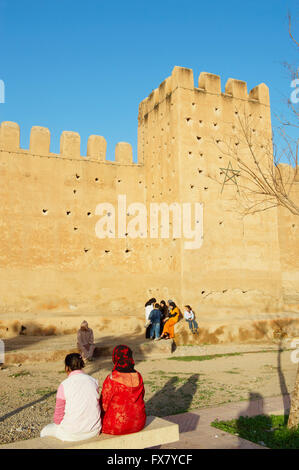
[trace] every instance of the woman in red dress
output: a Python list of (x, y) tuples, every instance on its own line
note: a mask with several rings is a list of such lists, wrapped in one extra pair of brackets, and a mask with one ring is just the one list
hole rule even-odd
[(112, 373), (107, 376), (103, 384), (100, 401), (102, 410), (101, 414), (102, 420), (102, 432), (106, 434), (120, 435), (138, 432), (144, 428), (146, 420), (145, 406), (143, 398), (145, 394), (143, 380), (141, 374), (134, 369), (134, 362), (131, 349), (124, 345), (120, 345), (114, 348), (112, 357), (114, 365)]

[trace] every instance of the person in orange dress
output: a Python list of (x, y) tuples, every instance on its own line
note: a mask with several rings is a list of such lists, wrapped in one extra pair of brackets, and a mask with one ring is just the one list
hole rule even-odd
[(100, 399), (102, 423), (102, 432), (106, 434), (119, 435), (134, 433), (140, 431), (144, 428), (146, 421), (146, 416), (144, 400), (145, 391), (143, 381), (141, 374), (134, 369), (134, 362), (131, 349), (124, 345), (120, 345), (114, 348), (112, 356), (114, 367), (112, 373), (107, 376), (103, 384), (102, 391)]
[(170, 310), (169, 315), (169, 316), (164, 324), (163, 330), (160, 339), (173, 339), (174, 337), (174, 325), (179, 321), (180, 317), (180, 311), (179, 309), (173, 301), (168, 301), (168, 305)]

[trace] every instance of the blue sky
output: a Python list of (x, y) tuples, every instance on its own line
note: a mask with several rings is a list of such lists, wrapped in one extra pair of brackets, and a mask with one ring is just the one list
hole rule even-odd
[(298, 65), (298, 54), (288, 35), (287, 10), (291, 12), (298, 28), (298, 3), (294, 0), (211, 1), (179, 0), (142, 1), (62, 0), (0, 0), (0, 77), (5, 83), (5, 103), (0, 105), (0, 121), (7, 120), (18, 122), (21, 128), (21, 147), (29, 148), (30, 129), (34, 124), (48, 127), (51, 132), (51, 151), (58, 153), (61, 131), (66, 130), (79, 132), (81, 136), (81, 154), (85, 156), (88, 136), (92, 134), (103, 135), (107, 141), (107, 159), (114, 159), (114, 147), (119, 140), (132, 143), (135, 161), (137, 150), (137, 126), (138, 104), (169, 75), (175, 65), (193, 68), (196, 86), (199, 73), (205, 71), (221, 75), (223, 92), (226, 80), (230, 77), (247, 81), (249, 89), (264, 81), (270, 88), (272, 112), (286, 113), (286, 101), (290, 93), (290, 79), (282, 64), (285, 61)]

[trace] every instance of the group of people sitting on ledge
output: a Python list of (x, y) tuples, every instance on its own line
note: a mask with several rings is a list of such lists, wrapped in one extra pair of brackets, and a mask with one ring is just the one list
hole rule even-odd
[[(180, 310), (177, 306), (174, 301), (170, 300), (166, 303), (163, 299), (158, 304), (155, 298), (152, 298), (145, 303), (145, 317), (146, 321), (145, 326), (146, 330), (145, 337), (153, 340), (170, 339), (174, 338), (174, 326), (182, 317)], [(195, 316), (190, 305), (185, 305), (184, 318), (188, 322), (190, 330), (194, 334), (198, 334), (198, 325), (195, 319)]]
[(44, 427), (41, 432), (40, 437), (52, 436), (64, 441), (79, 441), (92, 438), (102, 433), (114, 435), (120, 435), (134, 433), (142, 430), (145, 426), (146, 418), (144, 399), (144, 386), (141, 374), (135, 370), (132, 350), (123, 344), (114, 348), (112, 358), (114, 366), (112, 371), (105, 379), (100, 394), (98, 381), (91, 376), (83, 373), (84, 363), (82, 356), (77, 353), (68, 354), (65, 358), (65, 370), (67, 377), (60, 385), (57, 390), (54, 422)]

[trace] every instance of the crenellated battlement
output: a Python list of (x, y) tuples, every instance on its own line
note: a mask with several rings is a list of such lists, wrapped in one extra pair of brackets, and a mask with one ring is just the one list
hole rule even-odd
[(60, 154), (55, 154), (50, 152), (50, 144), (51, 136), (48, 128), (37, 126), (32, 127), (30, 135), (30, 144), (28, 149), (20, 149), (20, 127), (16, 122), (3, 121), (0, 127), (0, 151), (28, 153), (33, 155), (66, 158), (68, 159), (89, 160), (101, 162), (108, 162), (113, 164), (129, 165), (133, 165), (133, 157), (132, 146), (128, 143), (124, 142), (120, 142), (116, 145), (115, 152), (115, 161), (106, 160), (106, 154), (107, 142), (103, 136), (93, 135), (89, 136), (87, 144), (87, 151), (86, 156), (81, 156), (80, 150), (81, 140), (80, 136), (77, 132), (63, 131), (60, 138)]
[[(81, 155), (81, 138), (78, 132), (62, 131), (60, 138), (60, 151), (56, 154), (51, 152), (51, 134), (48, 128), (36, 126), (31, 128), (29, 149), (20, 149), (20, 126), (13, 122), (2, 122), (0, 129), (0, 216), (1, 234), (0, 257), (0, 312), (20, 314), (55, 312), (55, 321), (60, 322), (60, 312), (68, 316), (103, 313), (123, 318), (126, 314), (144, 316), (144, 303), (147, 298), (167, 299), (172, 298), (181, 306), (187, 303), (207, 316), (253, 315), (278, 311), (286, 298), (288, 304), (299, 304), (299, 271), (298, 224), (294, 215), (281, 208), (273, 208), (241, 218), (242, 207), (239, 187), (247, 181), (238, 165), (238, 157), (251, 168), (252, 148), (262, 160), (266, 148), (271, 159), (272, 135), (269, 88), (262, 83), (249, 90), (245, 81), (229, 78), (223, 87), (220, 76), (202, 71), (195, 84), (192, 69), (175, 66), (172, 73), (140, 103), (138, 121), (138, 164), (133, 163), (132, 148), (128, 142), (118, 142), (115, 148), (115, 161), (106, 160), (107, 141), (102, 135), (90, 135), (87, 142), (86, 156)], [(288, 165), (280, 165), (277, 171), (296, 183), (290, 189), (298, 206), (298, 176)], [(249, 149), (240, 128), (244, 120), (253, 144)], [(151, 215), (157, 211), (157, 236), (152, 236)], [(162, 220), (168, 218), (169, 236), (165, 236)], [(185, 216), (185, 208), (191, 208), (191, 220)], [(194, 249), (185, 249), (186, 239), (192, 245)], [(180, 209), (179, 222), (174, 209)]]
[(194, 79), (192, 69), (175, 66), (170, 77), (166, 78), (158, 87), (152, 91), (150, 95), (141, 102), (139, 108), (139, 123), (157, 106), (172, 95), (176, 89), (180, 88), (192, 90), (196, 90), (211, 94), (228, 97), (233, 99), (257, 102), (266, 106), (270, 106), (269, 91), (268, 87), (262, 82), (247, 93), (247, 82), (236, 79), (229, 78), (226, 82), (224, 92), (222, 92), (221, 85), (221, 80), (220, 76), (211, 73), (201, 72), (198, 79), (198, 87), (194, 87)]

